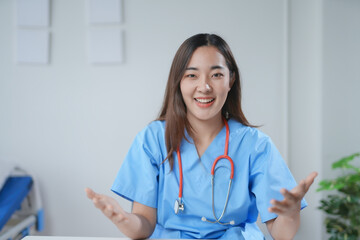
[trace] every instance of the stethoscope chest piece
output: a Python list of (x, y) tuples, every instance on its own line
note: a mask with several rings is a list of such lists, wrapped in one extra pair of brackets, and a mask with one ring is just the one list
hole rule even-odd
[(179, 212), (179, 210), (184, 211), (184, 203), (181, 203), (183, 202), (179, 199), (178, 198), (175, 202), (174, 206), (174, 210), (175, 214), (178, 214)]

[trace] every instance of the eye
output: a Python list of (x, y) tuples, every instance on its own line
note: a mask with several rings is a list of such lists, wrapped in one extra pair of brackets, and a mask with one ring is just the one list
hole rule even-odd
[(194, 74), (186, 74), (185, 77), (188, 78), (194, 78), (197, 76)]
[(211, 76), (215, 78), (220, 78), (224, 76), (222, 73), (216, 73)]

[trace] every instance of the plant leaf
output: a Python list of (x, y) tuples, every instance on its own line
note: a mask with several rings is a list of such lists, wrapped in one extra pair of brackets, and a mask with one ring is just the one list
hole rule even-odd
[(360, 168), (358, 168), (348, 163), (351, 162), (355, 157), (359, 157), (360, 155), (360, 153), (355, 153), (351, 155), (340, 159), (332, 164), (332, 168), (334, 169), (338, 168), (353, 169), (358, 172), (360, 172)]

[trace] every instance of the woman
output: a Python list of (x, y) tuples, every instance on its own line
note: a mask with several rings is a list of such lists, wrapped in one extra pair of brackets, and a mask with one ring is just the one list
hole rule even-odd
[(159, 118), (137, 135), (129, 151), (112, 187), (114, 192), (133, 202), (132, 213), (125, 212), (113, 198), (95, 193), (91, 189), (86, 189), (88, 196), (101, 211), (129, 238), (195, 238), (252, 239), (264, 239), (255, 222), (259, 213), (274, 239), (292, 239), (298, 230), (300, 219), (300, 210), (307, 205), (303, 198), (318, 173), (313, 173), (297, 185), (283, 160), (270, 138), (249, 124), (241, 110), (241, 92), (239, 71), (230, 49), (224, 40), (217, 35), (199, 34), (188, 38), (179, 48), (174, 58), (170, 72), (163, 105)]

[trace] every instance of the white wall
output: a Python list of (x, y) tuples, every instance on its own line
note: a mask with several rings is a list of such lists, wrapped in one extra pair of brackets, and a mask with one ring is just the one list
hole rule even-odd
[[(328, 111), (321, 114), (323, 85), (322, 80), (322, 21), (327, 21), (326, 16), (335, 10), (335, 6), (327, 11), (323, 20), (323, 1), (268, 1), (264, 0), (252, 1), (225, 0), (220, 2), (213, 0), (183, 1), (153, 0), (124, 0), (124, 23), (119, 26), (108, 26), (122, 29), (125, 34), (125, 63), (120, 65), (93, 66), (87, 62), (87, 34), (90, 27), (86, 19), (87, 0), (52, 0), (51, 5), (51, 63), (47, 65), (19, 65), (14, 62), (15, 43), (15, 1), (1, 0), (0, 5), (0, 113), (0, 158), (16, 162), (36, 175), (39, 181), (45, 206), (46, 218), (46, 235), (105, 236), (120, 236), (113, 225), (91, 206), (83, 191), (87, 185), (100, 192), (111, 194), (109, 188), (133, 138), (146, 124), (155, 118), (160, 108), (169, 68), (174, 54), (181, 42), (195, 33), (208, 32), (218, 33), (228, 41), (238, 62), (243, 78), (244, 102), (245, 113), (253, 124), (263, 124), (262, 129), (271, 136), (289, 163), (297, 179), (303, 178), (312, 169), (321, 170), (321, 154), (317, 151), (322, 148), (321, 127), (323, 115), (332, 114)], [(310, 231), (320, 237), (321, 227), (320, 214), (316, 212), (312, 220), (304, 210), (306, 222), (298, 234), (298, 239), (308, 239), (306, 233)], [(304, 132), (297, 123), (301, 120), (302, 113), (315, 113), (315, 126), (307, 119)], [(311, 205), (308, 212), (315, 207), (318, 196), (311, 192), (308, 200)], [(309, 144), (305, 133), (313, 130), (314, 146)], [(304, 106), (299, 103), (306, 91), (310, 99)], [(304, 164), (300, 164), (307, 152), (315, 154)], [(129, 205), (125, 200), (118, 199), (128, 210)], [(305, 41), (295, 41), (298, 36), (304, 36)], [(302, 55), (306, 49), (311, 50), (309, 56)], [(347, 17), (347, 9), (340, 13)], [(323, 47), (327, 51), (331, 51), (331, 47)]]
[[(306, 0), (304, 1), (291, 1), (289, 9), (290, 23), (289, 56), (289, 107), (289, 164), (296, 179), (300, 179), (312, 170), (317, 170), (320, 174), (319, 179), (332, 178), (338, 174), (330, 170), (333, 162), (343, 157), (360, 151), (360, 113), (358, 106), (360, 102), (360, 76), (359, 72), (360, 52), (360, 2), (355, 0), (349, 1), (325, 0)], [(316, 187), (312, 187), (307, 196), (307, 200), (313, 204), (303, 211), (301, 228), (296, 239), (327, 239), (323, 225), (323, 214), (317, 209), (320, 200), (325, 194), (315, 192)]]
[(360, 151), (360, 110), (359, 106), (360, 100), (360, 33), (360, 2), (355, 0), (342, 2), (332, 0), (325, 3), (324, 8), (324, 83), (323, 105), (324, 125), (324, 133), (323, 137), (324, 147), (324, 167), (327, 177), (331, 177), (335, 173), (329, 172), (331, 163), (347, 155)]
[[(360, 151), (360, 78), (360, 1), (351, 0), (349, 1), (342, 1), (330, 0), (324, 2), (324, 25), (323, 32), (324, 36), (323, 55), (323, 80), (324, 84), (322, 102), (323, 100), (323, 107), (322, 111), (323, 117), (323, 168), (324, 178), (332, 179), (343, 172), (331, 170), (331, 164), (335, 161), (341, 158)], [(359, 167), (359, 159), (354, 163)]]
[[(316, 0), (306, 0), (302, 1), (291, 1), (289, 5), (289, 115), (289, 165), (295, 178), (299, 181), (313, 171), (318, 171), (320, 175), (319, 178), (322, 177), (322, 154), (322, 103), (321, 99), (322, 93), (322, 1)], [(321, 195), (315, 192), (317, 181), (307, 194), (306, 199), (309, 203), (308, 207), (302, 211), (301, 226), (296, 239), (321, 239), (321, 232), (322, 222), (321, 215), (317, 208)]]

